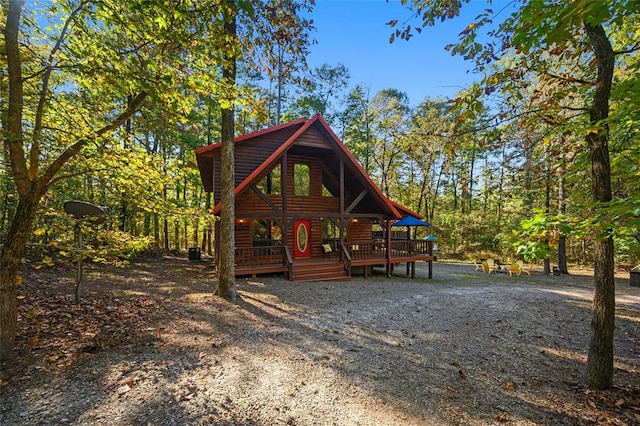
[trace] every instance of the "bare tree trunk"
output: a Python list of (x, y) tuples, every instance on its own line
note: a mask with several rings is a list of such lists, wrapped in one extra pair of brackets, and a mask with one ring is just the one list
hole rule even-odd
[(154, 234), (154, 238), (155, 244), (158, 249), (160, 248), (160, 227), (159, 216), (158, 212), (153, 214)]
[[(174, 250), (179, 251), (181, 246), (180, 243), (180, 224), (178, 219), (175, 219), (173, 223), (174, 227)], [(179, 201), (180, 199), (181, 190), (180, 185), (176, 185), (176, 200)]]
[[(230, 300), (235, 301), (237, 297), (235, 278), (235, 198), (234, 194), (235, 184), (234, 155), (234, 109), (231, 98), (223, 104), (221, 126), (222, 139), (221, 156), (221, 221), (218, 284), (214, 293)], [(230, 91), (235, 87), (236, 71), (235, 54), (227, 52), (224, 59), (223, 68), (223, 80), (227, 85)], [(234, 2), (227, 0), (229, 13), (233, 16), (225, 16), (225, 32), (229, 38), (236, 39), (236, 20)]]
[(471, 158), (469, 168), (469, 181), (468, 186), (469, 184), (468, 195), (468, 212), (472, 212), (473, 195), (474, 183), (474, 173), (475, 169), (476, 153), (475, 148), (471, 154)]
[(0, 254), (0, 335), (0, 360), (5, 360), (11, 358), (17, 330), (17, 292), (16, 277), (21, 260), (23, 256), (40, 199), (44, 192), (38, 191), (32, 191), (25, 197), (21, 197), (9, 229), (5, 243)]
[(144, 212), (143, 234), (145, 236), (150, 236), (151, 230), (151, 213), (147, 212)]
[[(544, 160), (545, 172), (545, 213), (547, 217), (550, 214), (551, 190), (551, 178), (550, 153), (548, 147), (545, 147), (545, 156)], [(550, 258), (546, 257), (543, 263), (543, 272), (545, 275), (549, 275), (551, 271)], [(546, 246), (548, 247), (550, 246), (550, 242), (548, 234), (544, 241)]]
[[(121, 194), (120, 219), (121, 217), (120, 228), (121, 232), (126, 232), (126, 227), (129, 214), (128, 202), (126, 198), (126, 192), (122, 191)], [(126, 120), (125, 125), (125, 135), (123, 145), (124, 150), (130, 149), (129, 142), (132, 138), (132, 119), (131, 117)], [(127, 99), (127, 104), (130, 105), (134, 98), (130, 95)]]
[(164, 245), (164, 247), (165, 252), (167, 252), (170, 250), (169, 239), (169, 224), (167, 219), (165, 217), (163, 224)]
[[(594, 242), (594, 282), (595, 286), (591, 327), (591, 336), (586, 367), (583, 377), (584, 382), (590, 387), (598, 389), (610, 389), (613, 383), (613, 344), (615, 309), (614, 252), (613, 238), (605, 229), (602, 235), (598, 235)], [(596, 204), (603, 204), (612, 201), (610, 177), (611, 173), (608, 148), (609, 128), (608, 123), (609, 103), (615, 60), (613, 49), (602, 26), (585, 23), (585, 28), (597, 60), (597, 77), (593, 102), (589, 112), (591, 124), (597, 128), (597, 132), (588, 132), (586, 138), (592, 161), (593, 197)]]
[[(565, 172), (564, 165), (564, 157), (563, 155), (559, 169), (558, 186), (558, 213), (563, 216), (566, 212), (564, 186), (564, 176)], [(567, 266), (566, 237), (562, 232), (559, 237), (558, 246), (558, 268), (562, 274), (569, 274)]]
[(3, 11), (6, 11), (6, 21), (4, 29), (5, 49), (9, 86), (8, 107), (3, 112), (4, 146), (9, 147), (10, 161), (19, 196), (19, 202), (10, 224), (4, 244), (0, 249), (0, 362), (11, 358), (17, 330), (17, 295), (16, 276), (20, 262), (24, 252), (39, 200), (44, 191), (36, 191), (31, 181), (24, 156), (22, 123), (23, 111), (23, 94), (22, 69), (18, 39), (21, 12), (24, 2), (14, 1), (2, 5)]

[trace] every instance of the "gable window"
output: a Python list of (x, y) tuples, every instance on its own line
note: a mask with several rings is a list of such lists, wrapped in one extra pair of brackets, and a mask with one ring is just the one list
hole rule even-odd
[(278, 195), (281, 194), (281, 167), (279, 164), (255, 186), (264, 194)]
[(294, 166), (294, 196), (310, 196), (310, 168), (308, 164), (295, 163)]

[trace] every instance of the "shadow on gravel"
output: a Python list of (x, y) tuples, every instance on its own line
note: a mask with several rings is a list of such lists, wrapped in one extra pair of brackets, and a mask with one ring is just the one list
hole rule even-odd
[(639, 402), (632, 396), (640, 390), (639, 355), (640, 291), (624, 290), (619, 293), (616, 339), (616, 388), (609, 392), (590, 392), (577, 385), (584, 365), (589, 333), (591, 291), (587, 277), (514, 277), (482, 274), (469, 265), (435, 263), (433, 280), (426, 279), (426, 265), (418, 264), (416, 280), (378, 275), (342, 283), (295, 283), (276, 278), (238, 280), (239, 300), (236, 305), (213, 296), (213, 274), (210, 264), (173, 258), (139, 263), (126, 270), (98, 267), (89, 272), (83, 304), (74, 306), (68, 278), (34, 276), (29, 298), (20, 308), (21, 330), (17, 347), (18, 362), (2, 366), (9, 371), (0, 390), (0, 424), (219, 424), (223, 425), (322, 424), (582, 424), (598, 421), (634, 424)]

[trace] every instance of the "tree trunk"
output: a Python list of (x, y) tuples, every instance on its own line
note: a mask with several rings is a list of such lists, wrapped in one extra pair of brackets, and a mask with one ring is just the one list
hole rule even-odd
[(468, 186), (469, 184), (468, 195), (468, 212), (472, 212), (473, 208), (473, 201), (474, 179), (475, 166), (476, 156), (476, 150), (474, 149), (471, 153), (471, 158), (469, 168), (469, 181)]
[[(547, 218), (550, 214), (551, 196), (551, 180), (550, 151), (546, 146), (544, 151), (545, 155), (544, 163), (545, 169), (545, 214)], [(551, 272), (550, 257), (545, 257), (543, 265), (543, 273), (548, 276)], [(544, 240), (545, 246), (550, 248), (550, 240), (547, 232), (547, 235)]]
[[(614, 244), (610, 233), (605, 230), (594, 240), (594, 282), (595, 286), (591, 327), (591, 336), (586, 367), (583, 377), (585, 384), (594, 389), (610, 389), (613, 382), (613, 342), (615, 309)], [(610, 167), (608, 146), (609, 128), (607, 121), (609, 110), (609, 103), (615, 60), (613, 49), (602, 26), (585, 23), (585, 29), (597, 60), (597, 77), (593, 101), (589, 113), (592, 126), (596, 131), (589, 131), (586, 136), (592, 164), (592, 188), (594, 201), (600, 206), (612, 200), (610, 177)]]
[[(234, 157), (234, 109), (232, 101), (233, 95), (229, 94), (229, 99), (223, 104), (221, 126), (222, 145), (221, 150), (221, 207), (220, 234), (221, 238), (220, 245), (218, 282), (215, 294), (233, 301), (237, 298), (235, 278), (235, 198), (234, 194), (235, 184)], [(227, 85), (230, 92), (235, 87), (236, 69), (235, 54), (226, 51), (223, 66), (223, 80)], [(232, 1), (228, 0), (229, 6), (229, 12), (234, 16), (225, 16), (225, 32), (229, 38), (235, 39), (236, 33), (236, 22), (235, 9)]]
[(23, 256), (42, 192), (29, 192), (28, 197), (21, 197), (7, 234), (7, 238), (0, 254), (0, 361), (11, 358), (17, 330), (17, 294), (16, 275)]
[(154, 235), (155, 247), (159, 249), (161, 245), (160, 244), (160, 229), (159, 214), (157, 213), (153, 213), (153, 219)]
[[(564, 184), (564, 176), (565, 172), (564, 165), (565, 160), (563, 155), (559, 169), (558, 184), (558, 212), (560, 215), (564, 215), (566, 211)], [(562, 232), (559, 237), (558, 246), (558, 268), (562, 274), (569, 274), (567, 264), (566, 241), (566, 237)]]

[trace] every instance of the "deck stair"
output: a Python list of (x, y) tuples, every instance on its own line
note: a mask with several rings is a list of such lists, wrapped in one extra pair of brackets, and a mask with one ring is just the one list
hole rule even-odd
[(336, 259), (309, 259), (307, 260), (296, 260), (293, 264), (292, 281), (348, 281), (350, 278), (342, 263)]

